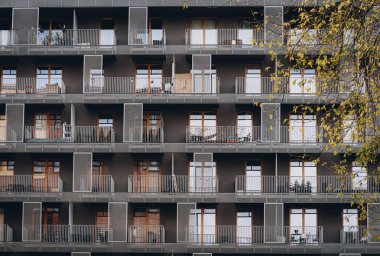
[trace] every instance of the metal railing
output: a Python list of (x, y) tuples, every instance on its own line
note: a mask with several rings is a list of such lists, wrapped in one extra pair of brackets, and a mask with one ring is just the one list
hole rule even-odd
[(133, 30), (128, 33), (128, 44), (131, 45), (142, 45), (159, 46), (166, 45), (166, 37), (165, 30), (163, 29), (136, 29), (138, 30)]
[(68, 143), (72, 142), (77, 143), (115, 143), (115, 130), (111, 127), (87, 126), (77, 126), (64, 125), (60, 126), (45, 126), (41, 127), (31, 126), (25, 126), (25, 142), (41, 142), (64, 143)]
[(0, 142), (11, 142), (16, 141), (17, 137), (17, 135), (15, 131), (10, 127), (4, 126), (0, 126)]
[(293, 46), (315, 46), (324, 44), (324, 42), (322, 41), (327, 41), (325, 40), (327, 39), (323, 40), (324, 33), (326, 37), (327, 30), (323, 29), (307, 29), (309, 30), (301, 29), (291, 29), (285, 32), (286, 36), (286, 41), (288, 45)]
[(198, 226), (191, 225), (186, 228), (187, 241), (191, 243), (200, 244), (206, 244), (210, 245), (217, 244), (235, 244), (242, 245), (247, 244), (270, 243), (285, 243), (295, 245), (304, 245), (319, 244), (323, 243), (323, 227), (319, 226), (305, 226), (301, 227), (295, 226), (246, 226), (224, 225), (216, 225), (212, 226), (208, 225)]
[(66, 89), (65, 84), (62, 79), (50, 79), (26, 77), (20, 78), (2, 78), (0, 82), (1, 94), (62, 94), (66, 93)]
[(95, 77), (93, 78), (92, 78), (84, 84), (84, 93), (105, 94), (133, 94), (134, 92), (134, 78), (130, 77)]
[(235, 192), (238, 193), (331, 193), (339, 194), (338, 193), (348, 194), (353, 193), (379, 193), (380, 189), (379, 182), (375, 176), (366, 177), (358, 182), (356, 182), (354, 177), (348, 176), (296, 176), (262, 176), (258, 177), (239, 175), (235, 177)]
[(239, 47), (249, 47), (258, 46), (263, 47), (264, 43), (264, 28), (258, 29), (186, 29), (185, 36), (185, 41), (186, 45), (205, 46), (220, 45), (224, 46)]
[(41, 225), (42, 235), (42, 242), (52, 242), (56, 243), (61, 242), (86, 243), (103, 243), (108, 242), (108, 225)]
[(37, 30), (12, 30), (10, 43), (13, 45), (40, 45), (53, 47), (60, 46), (73, 46), (77, 47), (100, 46), (111, 46), (116, 45), (116, 37), (113, 29), (66, 29), (44, 30), (41, 29)]
[(347, 227), (343, 227), (340, 231), (340, 243), (345, 244), (352, 244), (367, 243), (370, 237), (370, 232), (371, 234), (370, 228), (369, 230), (367, 226), (345, 226)]
[(280, 142), (283, 143), (296, 143), (294, 144), (301, 143), (311, 144), (318, 143), (323, 143), (323, 129), (322, 127), (314, 126), (281, 126), (280, 129)]
[(142, 175), (128, 175), (128, 192), (137, 193), (219, 193), (219, 178), (216, 176), (201, 176), (169, 175), (152, 175), (148, 176)]
[(61, 178), (57, 175), (38, 176), (28, 175), (0, 175), (0, 192), (63, 192), (63, 182)]
[(94, 192), (111, 193), (115, 192), (114, 189), (115, 185), (113, 177), (110, 175), (91, 175), (93, 176), (85, 175), (81, 175), (80, 178), (80, 182), (81, 182), (80, 186), (84, 188), (91, 188), (91, 191)]
[(165, 243), (165, 229), (163, 225), (129, 225), (128, 228), (128, 243)]
[(12, 242), (13, 240), (13, 230), (9, 225), (5, 224), (0, 224), (0, 242)]

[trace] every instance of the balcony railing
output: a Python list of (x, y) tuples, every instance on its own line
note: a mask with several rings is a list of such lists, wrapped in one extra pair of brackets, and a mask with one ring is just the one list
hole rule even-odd
[(61, 243), (65, 242), (82, 243), (103, 243), (108, 242), (108, 225), (48, 225), (41, 225), (42, 235), (42, 241), (45, 242)]
[(12, 45), (40, 45), (53, 47), (62, 46), (84, 47), (95, 46), (111, 46), (116, 45), (116, 39), (115, 34), (113, 29), (66, 29), (44, 30), (41, 29), (37, 30), (14, 30), (10, 31), (10, 40), (7, 41)]
[(182, 78), (162, 77), (153, 79), (129, 77), (99, 77), (93, 78), (86, 82), (84, 86), (84, 93), (103, 94), (140, 94), (144, 95), (149, 94), (153, 95), (184, 94), (219, 94), (220, 80), (218, 77), (204, 76), (189, 78)]
[(11, 128), (6, 126), (0, 126), (0, 142), (11, 142), (16, 141), (17, 137), (17, 135), (15, 131)]
[(293, 77), (237, 77), (235, 80), (235, 94), (277, 94), (300, 95), (314, 95), (325, 94), (327, 95), (341, 93), (348, 93), (350, 89), (346, 86), (338, 87), (334, 86), (323, 88), (321, 83), (322, 81), (318, 79), (314, 76), (307, 77), (303, 78)]
[(217, 45), (235, 47), (251, 47), (258, 46), (263, 47), (264, 41), (264, 29), (258, 29), (186, 29), (185, 39), (186, 45), (199, 46), (213, 46)]
[(41, 142), (48, 143), (46, 142), (57, 143), (115, 143), (115, 133), (113, 127), (86, 126), (76, 126), (64, 125), (62, 126), (43, 126), (45, 127), (27, 126), (25, 128), (25, 142)]
[(83, 188), (91, 188), (91, 191), (94, 192), (111, 193), (115, 192), (114, 189), (115, 185), (113, 177), (110, 175), (93, 175), (91, 176), (87, 175), (84, 175), (80, 176), (80, 185), (82, 189), (80, 190), (84, 191), (85, 189)]
[(158, 46), (166, 45), (166, 37), (165, 30), (163, 29), (138, 29), (136, 30), (130, 31), (128, 35), (129, 37), (128, 44), (131, 45), (136, 45), (136, 46), (140, 45), (145, 46), (143, 45)]
[(63, 192), (63, 182), (61, 178), (57, 175), (38, 176), (28, 175), (0, 175), (0, 192)]
[(0, 224), (0, 242), (12, 242), (13, 240), (13, 230), (9, 225), (5, 224)]
[(347, 227), (343, 227), (340, 231), (340, 243), (345, 244), (351, 244), (368, 243), (368, 240), (370, 240), (371, 227), (363, 226), (345, 226)]
[(62, 79), (49, 79), (26, 77), (21, 78), (5, 78), (1, 79), (1, 94), (65, 94), (66, 90), (65, 84)]
[(282, 126), (277, 133), (274, 128), (257, 126), (244, 126), (239, 127), (233, 126), (186, 126), (186, 143), (247, 143), (262, 142), (262, 133), (265, 134), (266, 141), (285, 143), (292, 143), (296, 144), (301, 143), (323, 143), (323, 130), (321, 127), (309, 126)]
[(163, 225), (129, 225), (128, 228), (128, 242), (131, 243), (165, 243), (165, 229)]
[(380, 188), (379, 183), (375, 176), (370, 176), (357, 181), (352, 176), (305, 176), (301, 177), (289, 176), (273, 176), (249, 177), (242, 175), (238, 175), (235, 179), (235, 192), (238, 193), (314, 193), (341, 193), (345, 194), (354, 193), (380, 193)]
[(217, 193), (219, 190), (219, 178), (216, 176), (200, 176), (170, 175), (152, 175), (148, 176), (138, 175), (129, 175), (128, 178), (128, 192), (137, 193)]
[(198, 244), (214, 245), (215, 244), (233, 244), (242, 245), (264, 243), (285, 243), (295, 245), (304, 245), (319, 244), (323, 243), (323, 227), (319, 226), (302, 226), (304, 227), (290, 226), (279, 227), (273, 226), (237, 226), (233, 225), (195, 226), (190, 225), (186, 231), (187, 241), (191, 243)]

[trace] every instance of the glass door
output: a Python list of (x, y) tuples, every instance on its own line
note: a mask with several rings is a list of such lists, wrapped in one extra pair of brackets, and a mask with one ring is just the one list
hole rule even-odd
[(364, 191), (368, 190), (367, 189), (368, 178), (367, 175), (367, 171), (366, 167), (358, 165), (355, 163), (353, 163), (351, 169), (352, 167), (352, 189), (357, 192)]
[(215, 142), (217, 137), (216, 116), (216, 114), (212, 112), (192, 112), (190, 113), (189, 128), (189, 135), (188, 133), (189, 138), (188, 139), (192, 142)]
[(42, 232), (43, 232), (42, 240), (45, 242), (58, 242), (62, 241), (60, 226), (60, 215), (59, 208), (43, 208), (42, 211), (42, 222), (43, 228)]
[(102, 143), (108, 143), (113, 142), (113, 125), (114, 121), (112, 113), (103, 112), (98, 114), (98, 123), (97, 138), (97, 142)]
[(114, 24), (114, 20), (112, 19), (102, 19), (101, 21), (100, 28), (99, 41), (99, 45), (104, 46), (108, 46), (115, 45), (115, 41)]
[(259, 161), (248, 161), (246, 167), (246, 192), (253, 192), (258, 193), (262, 192), (262, 177), (261, 162)]
[(253, 128), (254, 130), (253, 123), (253, 113), (251, 112), (238, 112), (237, 119), (237, 130), (236, 134), (237, 136), (238, 137), (234, 138), (235, 142), (241, 142), (245, 143), (252, 142), (253, 140), (254, 133)]
[(314, 115), (290, 115), (289, 126), (289, 142), (300, 143), (314, 143), (318, 142), (317, 139), (317, 125), (316, 116)]
[(161, 192), (161, 184), (160, 180), (161, 176), (160, 168), (160, 161), (154, 160), (135, 160), (135, 171), (133, 184), (134, 192)]
[(163, 45), (164, 43), (164, 38), (163, 23), (161, 18), (150, 18), (149, 21), (149, 41), (151, 45)]
[(162, 92), (162, 84), (163, 86), (162, 79), (163, 81), (162, 74), (162, 66), (158, 65), (153, 65), (147, 64), (149, 65), (137, 65), (136, 68), (136, 73), (135, 92), (139, 94), (141, 94), (152, 93), (157, 94)]
[(131, 242), (138, 243), (155, 243), (160, 242), (161, 238), (160, 219), (160, 209), (136, 209), (134, 213), (133, 226), (132, 232), (133, 236), (133, 241)]
[(259, 94), (262, 92), (261, 75), (261, 69), (248, 66), (246, 69), (245, 93), (252, 94)]
[(213, 193), (217, 192), (217, 188), (218, 182), (216, 174), (216, 162), (209, 163), (211, 162), (190, 162), (189, 171), (189, 192), (197, 192), (202, 193), (204, 192), (209, 193)]
[[(360, 236), (359, 238), (359, 232), (358, 211), (357, 209), (343, 209), (342, 217), (343, 219), (343, 242), (346, 243), (358, 243), (361, 238)], [(362, 234), (360, 234), (360, 235), (364, 235)]]
[(1, 93), (8, 94), (12, 94), (17, 93), (17, 83), (16, 78), (17, 78), (16, 74), (17, 74), (16, 68), (12, 67), (3, 67), (1, 70), (1, 78), (0, 83)]
[(143, 135), (143, 141), (149, 143), (156, 143), (163, 142), (162, 140), (161, 142), (162, 130), (162, 124), (163, 122), (161, 113), (157, 112), (144, 112), (143, 125), (143, 130), (144, 128)]
[(297, 193), (309, 193), (316, 192), (317, 186), (317, 168), (315, 163), (310, 161), (290, 161), (290, 180), (289, 184), (290, 188), (290, 192)]
[(252, 212), (237, 212), (237, 221), (236, 240), (237, 244), (243, 245), (246, 244), (251, 244), (252, 242), (252, 218), (253, 220)]
[(191, 32), (190, 39), (191, 45), (216, 45), (217, 43), (217, 36), (216, 21), (215, 19), (205, 18), (194, 18), (193, 20), (192, 18), (191, 28)]
[(95, 215), (95, 226), (96, 224), (95, 231), (95, 242), (108, 242), (108, 209), (97, 209)]
[[(37, 93), (41, 93), (60, 94), (62, 91), (63, 82), (62, 79), (62, 67), (57, 67), (48, 65), (48, 66), (41, 67), (37, 67), (36, 76), (36, 85), (35, 92)], [(27, 92), (29, 91), (28, 89)]]
[(319, 239), (318, 235), (317, 218), (317, 209), (291, 209), (290, 212), (290, 243), (296, 243), (294, 244), (303, 243), (318, 243)]
[(34, 161), (33, 166), (33, 191), (44, 192), (60, 192), (59, 189), (60, 165), (60, 161)]
[(216, 209), (208, 209), (202, 208), (200, 209), (196, 209), (194, 214), (194, 210), (191, 210), (191, 214), (189, 222), (189, 233), (190, 241), (194, 243), (210, 244), (214, 244), (216, 241)]
[(316, 73), (315, 69), (291, 69), (290, 71), (289, 86), (289, 93), (292, 94), (315, 94), (316, 92)]

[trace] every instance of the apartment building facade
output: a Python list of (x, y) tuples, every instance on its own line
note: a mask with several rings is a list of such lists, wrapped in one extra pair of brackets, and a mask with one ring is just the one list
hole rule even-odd
[[(282, 40), (285, 47), (297, 40), (297, 27), (287, 32), (276, 26), (295, 17), (298, 1), (230, 0), (145, 0), (48, 0), (4, 0), (0, 4), (0, 252), (5, 255), (239, 255), (247, 254), (266, 255), (377, 255), (380, 249), (376, 231), (380, 226), (378, 221), (359, 220), (359, 212), (351, 203), (353, 193), (371, 194), (380, 192), (378, 180), (369, 174), (376, 166), (361, 167), (352, 162), (350, 166), (358, 175), (342, 179), (333, 172), (332, 166), (343, 156), (322, 150), (327, 140), (323, 135), (320, 118), (314, 114), (293, 113), (293, 106), (312, 101), (314, 105), (322, 104), (321, 97), (344, 97), (351, 91), (321, 91), (315, 68), (302, 68), (274, 81), (271, 77), (276, 70), (276, 63), (271, 58), (268, 46), (271, 40)], [(343, 140), (356, 150), (362, 146), (361, 141), (352, 140), (349, 131)], [(376, 203), (368, 206), (369, 218), (377, 219)], [(313, 160), (320, 156), (328, 165), (317, 164)], [(307, 43), (311, 49), (319, 44), (313, 41)]]

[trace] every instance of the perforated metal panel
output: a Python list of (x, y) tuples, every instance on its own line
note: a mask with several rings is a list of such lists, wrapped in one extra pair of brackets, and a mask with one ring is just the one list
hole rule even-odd
[(73, 158), (73, 192), (91, 192), (92, 190), (92, 153), (86, 153), (74, 153)]
[(125, 103), (124, 105), (124, 109), (123, 132), (123, 141), (126, 142), (142, 142), (143, 120), (143, 104), (139, 103)]
[(22, 142), (24, 137), (24, 111), (25, 107), (24, 104), (7, 104), (6, 106), (7, 128), (7, 141), (13, 141)]
[(367, 205), (367, 229), (368, 235), (367, 239), (368, 243), (379, 243), (380, 241), (380, 203), (371, 203)]
[(280, 108), (280, 104), (278, 103), (263, 103), (261, 107), (261, 133), (262, 141), (265, 142), (279, 142), (280, 140), (280, 114), (281, 116)]
[(12, 29), (14, 30), (13, 41), (14, 44), (35, 44), (37, 40), (37, 32), (39, 21), (39, 8), (13, 8), (12, 18)]
[(267, 243), (285, 243), (283, 223), (283, 204), (281, 203), (265, 203), (264, 206), (264, 242)]
[(191, 220), (195, 218), (196, 204), (197, 203), (177, 203), (177, 242), (185, 242), (189, 241), (189, 226), (191, 222)]
[(128, 32), (129, 30), (128, 44), (131, 45), (146, 45), (148, 41), (147, 25), (148, 15), (148, 8), (146, 7), (130, 7), (129, 10), (129, 25)]
[(272, 43), (273, 44), (283, 44), (283, 7), (281, 6), (265, 6), (264, 9), (264, 14), (265, 18), (264, 25), (265, 40), (266, 44)]
[(41, 224), (42, 214), (41, 216), (42, 208), (42, 203), (40, 202), (24, 202), (23, 204), (22, 227), (22, 241), (41, 241)]
[(193, 92), (196, 93), (211, 93), (216, 90), (213, 88), (211, 69), (211, 55), (209, 54), (196, 54), (192, 55), (192, 70)]
[(120, 202), (109, 202), (108, 205), (108, 219), (109, 217), (108, 224), (109, 235), (108, 238), (109, 242), (126, 242), (127, 240), (127, 227), (128, 207), (128, 203)]
[(83, 76), (83, 92), (86, 93), (86, 92), (101, 93), (103, 90), (104, 85), (103, 70), (103, 56), (101, 55), (85, 55), (84, 57)]
[(91, 252), (73, 252), (72, 251), (71, 256), (91, 256)]

